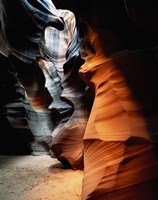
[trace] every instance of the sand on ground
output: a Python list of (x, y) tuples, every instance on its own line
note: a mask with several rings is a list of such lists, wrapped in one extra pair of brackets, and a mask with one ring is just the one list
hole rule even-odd
[(1, 155), (0, 158), (0, 199), (3, 200), (80, 200), (81, 198), (82, 180), (83, 176), (83, 172), (79, 170), (64, 169), (59, 161), (50, 157), (49, 155), (36, 156), (28, 155), (16, 155), (10, 156)]

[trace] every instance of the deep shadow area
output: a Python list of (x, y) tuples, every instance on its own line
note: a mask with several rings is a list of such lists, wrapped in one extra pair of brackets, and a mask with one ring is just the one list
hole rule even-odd
[(29, 130), (23, 129), (17, 130), (13, 129), (9, 122), (8, 121), (5, 117), (2, 117), (0, 121), (0, 129), (1, 127), (0, 135), (1, 139), (0, 140), (0, 154), (3, 155), (29, 155), (31, 152), (30, 144), (33, 140), (33, 138), (32, 134)]
[[(15, 76), (12, 70), (13, 70), (7, 58), (1, 54), (0, 55), (0, 91), (1, 95), (0, 100), (0, 154), (3, 155), (25, 155), (30, 154), (31, 150), (30, 148), (30, 144), (33, 140), (33, 136), (27, 125), (27, 122), (25, 118), (25, 111), (22, 105), (21, 101), (21, 97), (22, 97), (17, 84), (17, 79), (16, 81)], [(14, 128), (9, 121), (10, 118), (16, 126)]]

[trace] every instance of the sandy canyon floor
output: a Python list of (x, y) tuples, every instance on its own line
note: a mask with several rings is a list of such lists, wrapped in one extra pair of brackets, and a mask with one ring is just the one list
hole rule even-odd
[(8, 156), (2, 155), (0, 158), (0, 199), (3, 200), (81, 200), (81, 192), (83, 172), (79, 170), (75, 171), (68, 169), (64, 169), (58, 160), (54, 159), (47, 155), (39, 156), (24, 155)]

